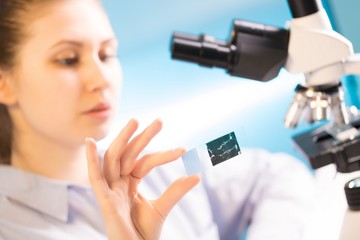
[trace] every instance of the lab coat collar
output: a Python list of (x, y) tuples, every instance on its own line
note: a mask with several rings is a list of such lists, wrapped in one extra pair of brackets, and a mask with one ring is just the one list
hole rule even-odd
[(31, 173), (20, 170), (10, 166), (0, 165), (0, 196), (2, 195), (6, 197), (10, 200), (15, 201), (26, 206), (64, 222), (67, 222), (69, 218), (69, 210), (68, 191), (71, 185), (65, 182), (50, 179)]

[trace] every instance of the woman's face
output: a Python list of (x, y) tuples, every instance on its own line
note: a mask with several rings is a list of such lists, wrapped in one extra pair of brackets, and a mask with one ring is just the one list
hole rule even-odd
[(58, 141), (62, 141), (67, 144), (74, 144), (83, 143), (84, 137), (89, 136), (99, 139), (106, 135), (116, 108), (116, 104), (122, 79), (120, 63), (116, 57), (117, 43), (114, 33), (107, 17), (97, 0), (84, 0), (78, 1), (66, 0), (53, 2), (39, 8), (38, 16), (24, 29), (30, 34), (20, 46), (14, 73), (14, 86), (17, 102), (14, 106), (10, 106), (10, 111), (16, 112), (14, 122), (19, 126), (29, 128), (35, 132)]

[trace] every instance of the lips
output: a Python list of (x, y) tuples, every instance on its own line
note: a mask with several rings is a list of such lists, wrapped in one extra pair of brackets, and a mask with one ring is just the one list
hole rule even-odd
[(111, 115), (111, 109), (110, 104), (104, 103), (100, 103), (90, 108), (89, 110), (85, 111), (85, 115), (89, 116), (93, 118), (100, 119), (106, 119), (110, 117)]
[(88, 111), (87, 111), (88, 113), (97, 112), (106, 111), (110, 109), (110, 105), (109, 104), (101, 103), (102, 104), (98, 104), (92, 108)]

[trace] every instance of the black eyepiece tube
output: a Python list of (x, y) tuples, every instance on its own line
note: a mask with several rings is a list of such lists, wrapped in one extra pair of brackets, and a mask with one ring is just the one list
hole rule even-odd
[(218, 67), (222, 68), (227, 69), (231, 61), (233, 52), (231, 47), (225, 42), (217, 40), (212, 37), (207, 35), (203, 35), (197, 36), (188, 34), (180, 33), (174, 33), (172, 38), (171, 45), (171, 51), (173, 59), (182, 60), (190, 62), (197, 63), (200, 65), (208, 67)]
[(199, 64), (199, 65), (209, 67), (217, 67), (225, 69), (228, 74), (239, 77), (262, 81), (267, 81), (276, 77), (286, 61), (288, 48), (289, 34), (288, 30), (262, 24), (240, 20), (235, 20), (233, 26), (230, 41), (220, 41), (211, 36), (202, 34), (198, 36), (181, 33), (174, 33), (171, 42), (171, 54), (172, 59), (176, 59)]
[(290, 8), (293, 18), (298, 18), (310, 15), (311, 14), (318, 12), (319, 10), (323, 8), (322, 4), (320, 0), (288, 0), (288, 4)]

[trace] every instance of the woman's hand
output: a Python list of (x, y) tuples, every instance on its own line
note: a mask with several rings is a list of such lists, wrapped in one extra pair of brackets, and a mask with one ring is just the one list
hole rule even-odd
[(155, 167), (170, 162), (179, 158), (185, 152), (181, 148), (158, 153), (149, 154), (139, 157), (140, 154), (152, 139), (161, 129), (162, 125), (161, 121), (156, 120), (141, 133), (133, 138), (132, 137), (139, 125), (136, 120), (131, 120), (112, 143), (104, 155), (104, 161), (102, 167), (94, 139), (90, 138), (86, 139), (86, 143), (89, 173), (90, 181), (100, 206), (104, 219), (107, 233), (110, 240), (151, 239), (159, 239), (163, 224), (168, 214), (174, 205), (190, 190), (199, 182), (199, 176), (184, 177), (177, 180), (156, 200), (152, 201), (145, 199), (138, 191), (137, 187), (141, 180)]

